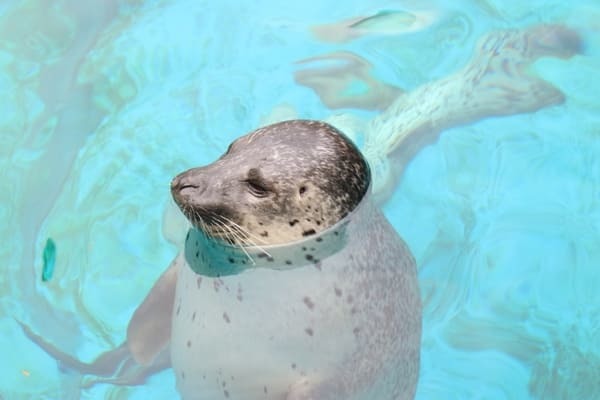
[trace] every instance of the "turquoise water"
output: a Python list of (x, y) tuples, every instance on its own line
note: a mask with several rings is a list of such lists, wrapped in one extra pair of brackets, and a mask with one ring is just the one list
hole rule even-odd
[[(600, 55), (600, 5), (594, 0), (574, 2), (544, 1), (304, 1), (283, 5), (270, 1), (97, 1), (93, 8), (88, 1), (4, 1), (0, 6), (0, 159), (1, 200), (0, 252), (3, 262), (0, 277), (0, 399), (177, 398), (171, 369), (154, 375), (142, 386), (96, 385), (83, 390), (79, 387), (92, 379), (64, 369), (25, 336), (15, 320), (23, 321), (55, 346), (86, 362), (124, 341), (126, 325), (135, 309), (181, 245), (186, 227), (170, 201), (169, 182), (177, 172), (215, 160), (234, 138), (267, 122), (296, 117), (335, 120), (362, 144), (360, 125), (384, 113), (389, 104), (378, 95), (358, 108), (341, 102), (360, 98), (371, 84), (399, 96), (389, 85), (411, 92), (418, 86), (453, 74), (469, 62), (478, 39), (489, 32), (509, 28), (525, 29), (540, 23), (563, 24), (577, 31), (584, 41), (583, 53), (569, 58), (540, 58), (530, 68), (565, 93), (565, 102), (530, 113), (482, 119), (444, 130), (439, 139), (410, 157), (383, 208), (417, 259), (424, 308), (421, 373), (416, 399), (600, 399), (600, 264)], [(296, 78), (312, 64), (297, 62), (321, 55), (320, 68), (350, 64), (349, 71), (362, 76), (328, 103)], [(42, 282), (43, 251), (49, 237), (57, 247), (52, 278)], [(338, 22), (359, 16), (371, 16), (362, 22), (364, 36), (348, 36)], [(343, 79), (343, 72), (325, 73), (314, 67), (308, 76), (317, 77), (323, 89)], [(313, 27), (338, 23), (327, 31)]]

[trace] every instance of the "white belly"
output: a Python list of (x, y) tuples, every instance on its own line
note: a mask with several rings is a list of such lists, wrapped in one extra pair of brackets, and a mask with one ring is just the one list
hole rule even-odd
[(176, 374), (178, 389), (185, 400), (226, 398), (252, 400), (257, 399), (284, 399), (291, 385), (297, 385), (305, 380), (313, 383), (330, 374), (332, 369), (357, 349), (356, 328), (358, 321), (353, 320), (352, 304), (344, 294), (348, 287), (340, 287), (338, 280), (343, 268), (328, 266), (320, 270), (312, 265), (283, 271), (272, 270), (264, 268), (248, 270), (240, 274), (220, 278), (200, 277), (187, 266), (181, 269), (178, 280), (173, 317), (172, 348), (172, 362)]

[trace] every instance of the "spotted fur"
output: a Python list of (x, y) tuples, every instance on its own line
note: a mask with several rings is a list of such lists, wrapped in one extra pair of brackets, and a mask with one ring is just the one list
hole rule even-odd
[(317, 234), (341, 219), (353, 209), (364, 196), (370, 183), (369, 167), (354, 145), (337, 129), (323, 122), (304, 120), (292, 120), (271, 125), (257, 130), (236, 140), (219, 160), (205, 167), (195, 168), (178, 175), (172, 183), (174, 197), (179, 206), (193, 225), (210, 235), (239, 245), (284, 243)]
[(175, 296), (171, 341), (171, 355), (178, 388), (184, 399), (317, 399), (322, 400), (353, 399), (408, 400), (414, 397), (418, 373), (421, 324), (421, 308), (414, 260), (409, 250), (372, 202), (369, 193), (370, 171), (360, 152), (345, 136), (327, 124), (313, 121), (288, 121), (260, 129), (235, 141), (224, 156), (209, 166), (189, 170), (174, 179), (172, 187), (175, 200), (194, 226), (187, 236), (184, 253), (185, 265), (179, 269)]

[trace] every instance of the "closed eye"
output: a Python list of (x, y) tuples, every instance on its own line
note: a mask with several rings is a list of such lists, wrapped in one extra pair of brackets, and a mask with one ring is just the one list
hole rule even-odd
[(244, 181), (247, 185), (249, 192), (254, 196), (259, 198), (263, 198), (269, 195), (270, 191), (260, 182), (254, 179), (248, 179)]

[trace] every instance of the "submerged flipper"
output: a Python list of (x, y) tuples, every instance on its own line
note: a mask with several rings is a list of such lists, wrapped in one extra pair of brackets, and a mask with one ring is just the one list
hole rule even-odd
[(103, 353), (91, 362), (83, 362), (59, 349), (36, 333), (28, 326), (17, 320), (26, 336), (57, 361), (62, 369), (74, 371), (82, 375), (92, 375), (81, 387), (86, 388), (99, 383), (109, 383), (119, 385), (139, 385), (144, 383), (148, 377), (171, 366), (169, 345), (171, 332), (171, 320), (178, 269), (183, 261), (183, 256), (179, 254), (158, 280), (145, 299), (134, 313), (127, 329), (127, 340), (117, 348)]
[(483, 37), (478, 43), (474, 56), (467, 66), (453, 75), (421, 86), (411, 92), (399, 97), (387, 110), (372, 120), (365, 134), (364, 154), (371, 165), (374, 176), (373, 190), (380, 201), (390, 194), (405, 165), (425, 146), (436, 141), (442, 131), (457, 126), (472, 123), (491, 116), (504, 116), (537, 111), (542, 108), (562, 103), (564, 99), (563, 93), (550, 83), (527, 70), (536, 59), (543, 57), (568, 58), (582, 51), (582, 40), (575, 31), (560, 25), (539, 25), (523, 30), (506, 30), (493, 32)]
[(134, 312), (127, 329), (127, 346), (133, 357), (138, 363), (145, 366), (150, 365), (158, 354), (168, 345), (171, 335), (171, 320), (173, 309), (177, 276), (179, 268), (185, 261), (181, 252), (157, 281), (140, 306)]

